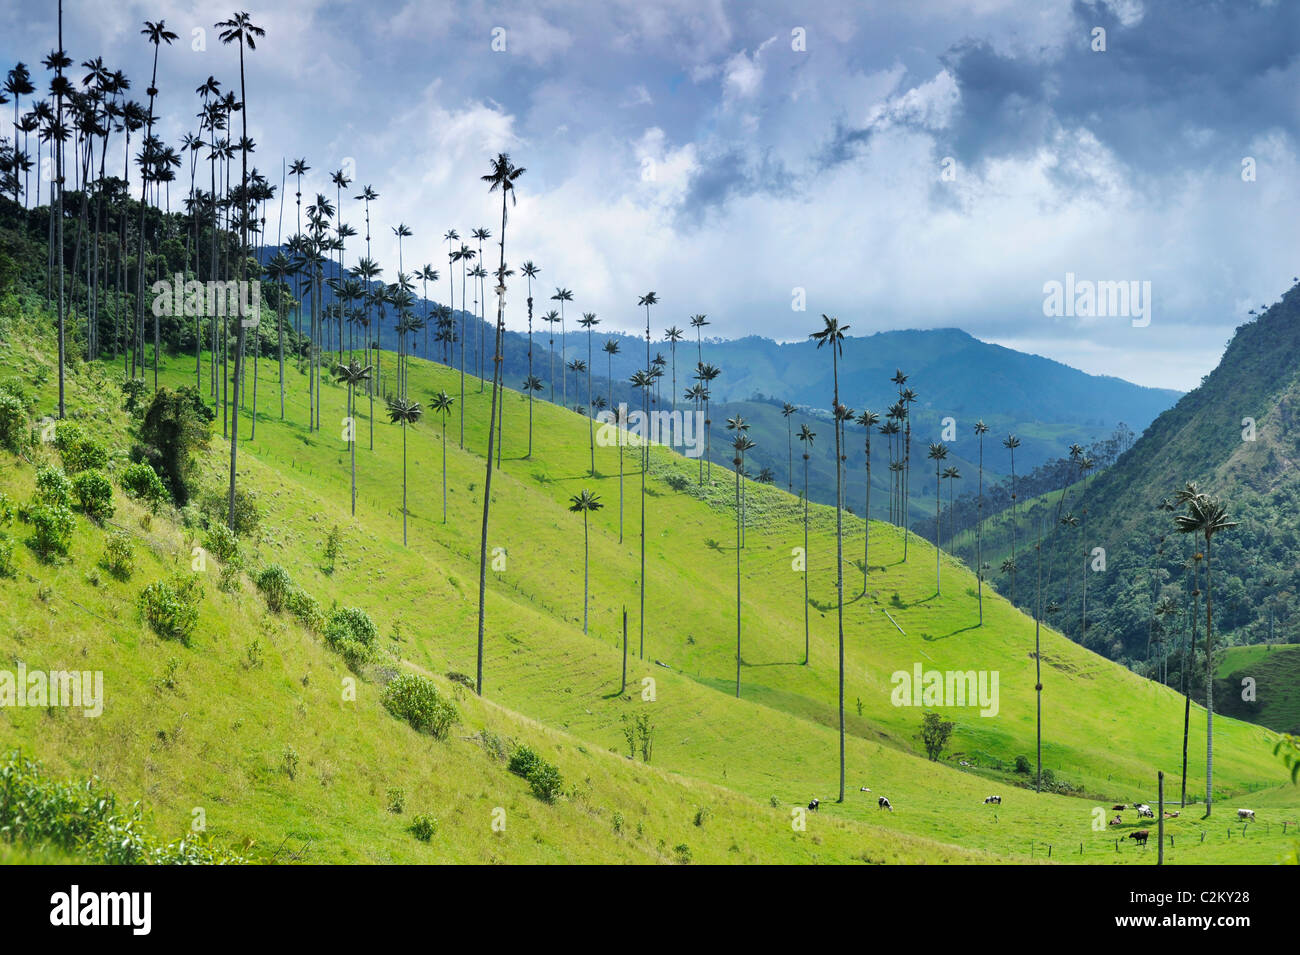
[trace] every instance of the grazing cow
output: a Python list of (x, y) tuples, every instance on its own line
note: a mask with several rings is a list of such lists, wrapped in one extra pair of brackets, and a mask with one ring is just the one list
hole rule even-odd
[(1154, 811), (1148, 806), (1142, 806), (1138, 808), (1139, 818), (1154, 818)]
[(887, 809), (892, 812), (892, 806), (888, 798), (881, 796), (878, 799), (878, 809)]
[(1121, 817), (1117, 815), (1115, 818), (1109, 821), (1108, 825), (1113, 826), (1122, 825), (1123, 821)]
[(1255, 817), (1255, 813), (1253, 810), (1245, 809), (1238, 809), (1237, 812), (1239, 820), (1254, 821)]
[(996, 804), (1000, 805), (1002, 801), (1000, 795), (990, 795), (984, 799), (984, 804)]
[(1135, 840), (1136, 844), (1139, 845), (1145, 846), (1149, 835), (1149, 830), (1138, 830), (1129, 834), (1128, 838)]
[(808, 806), (808, 810), (813, 811), (818, 811), (820, 802), (818, 798), (813, 798)]

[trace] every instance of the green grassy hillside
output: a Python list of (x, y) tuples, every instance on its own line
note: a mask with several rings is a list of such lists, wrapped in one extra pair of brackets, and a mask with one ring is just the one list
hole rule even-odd
[[(105, 533), (80, 517), (70, 561), (49, 566), (19, 547), (17, 577), (2, 581), (5, 657), (51, 668), (84, 659), (105, 672), (107, 707), (98, 721), (64, 711), (0, 710), (4, 741), (39, 756), (62, 777), (98, 775), (125, 797), (145, 799), (161, 836), (183, 836), (197, 807), (204, 807), (211, 838), (260, 859), (359, 861), (682, 861), (684, 844), (695, 861), (1029, 861), (1053, 849), (1052, 862), (1146, 862), (1150, 853), (1114, 841), (1138, 823), (1094, 831), (1094, 808), (1155, 799), (1156, 769), (1166, 771), (1166, 800), (1176, 799), (1183, 700), (1049, 631), (1043, 631), (1044, 760), (1062, 791), (1034, 795), (1013, 762), (1034, 752), (1034, 623), (986, 586), (982, 628), (969, 571), (944, 555), (942, 596), (934, 595), (934, 549), (913, 538), (907, 565), (901, 562), (901, 530), (873, 522), (869, 575), (863, 594), (861, 520), (847, 522), (845, 592), (848, 799), (834, 805), (837, 776), (833, 510), (814, 505), (810, 545), (811, 661), (803, 664), (803, 576), (790, 566), (803, 511), (784, 490), (751, 484), (742, 573), (742, 699), (735, 700), (735, 477), (714, 465), (711, 483), (696, 485), (697, 464), (655, 447), (648, 476), (645, 653), (639, 655), (639, 448), (624, 451), (624, 542), (619, 542), (618, 449), (596, 447), (596, 477), (589, 476), (588, 424), (577, 414), (536, 402), (533, 459), (526, 460), (527, 401), (507, 392), (503, 469), (494, 476), (490, 545), (499, 559), (489, 578), (484, 698), (479, 700), (443, 675), (474, 672), (478, 541), (489, 394), (467, 388), (465, 450), (458, 448), (459, 407), (447, 426), (448, 524), (441, 524), (441, 423), (431, 417), (408, 430), (409, 547), (401, 546), (401, 431), (384, 420), (359, 422), (357, 518), (350, 517), (343, 389), (326, 387), (321, 432), (308, 432), (304, 376), (291, 369), (286, 423), (270, 411), (278, 387), (273, 362), (262, 362), (256, 437), (241, 443), (239, 481), (263, 511), (260, 531), (240, 544), (247, 571), (278, 562), (321, 604), (364, 607), (400, 665), (428, 674), (458, 702), (462, 723), (440, 742), (393, 719), (378, 700), (392, 666), (362, 668), (354, 702), (340, 692), (351, 671), (315, 634), (268, 610), (248, 578), (237, 593), (222, 593), (210, 562), (198, 634), (189, 647), (156, 638), (134, 610), (142, 586), (187, 562), (203, 534), (192, 513), (148, 518), (119, 492), (113, 523), (137, 539), (140, 567), (125, 585), (94, 569)], [(1292, 845), (1280, 826), (1300, 816), (1300, 796), (1271, 752), (1274, 735), (1254, 725), (1215, 718), (1216, 812), (1207, 824), (1193, 807), (1172, 823), (1171, 862), (1277, 861)], [(948, 708), (956, 733), (942, 761), (927, 761), (917, 739), (921, 708), (891, 705), (891, 673), (914, 667), (998, 673), (998, 714)], [(110, 448), (128, 447), (130, 422), (118, 408), (118, 370), (91, 364), (73, 369), (69, 405)], [(543, 804), (493, 755), (498, 737), (532, 743), (564, 773), (565, 794)], [(32, 342), (17, 325), (0, 353), (0, 379), (16, 376), (51, 409), (49, 341)], [(582, 634), (582, 525), (567, 499), (588, 487), (607, 505), (591, 517), (591, 635)], [(423, 403), (440, 388), (458, 395), (459, 374), (413, 360), (409, 392)], [(29, 498), (39, 448), (28, 462), (5, 454), (0, 485), (15, 502)], [(628, 759), (623, 719), (643, 716), (654, 726), (652, 760)], [(1188, 794), (1203, 792), (1205, 713), (1193, 707)], [(426, 811), (440, 819), (438, 833), (426, 844), (405, 831), (411, 814)], [(225, 459), (218, 424), (203, 480), (219, 490)], [(1258, 809), (1261, 825), (1227, 837), (1234, 804)], [(620, 692), (621, 610), (628, 608), (631, 648), (626, 691)], [(818, 796), (824, 805), (803, 833), (791, 830), (791, 810)], [(193, 356), (164, 364), (164, 384), (193, 381)], [(333, 526), (342, 530), (341, 554), (328, 573), (323, 544)], [(405, 790), (405, 813), (387, 812), (391, 788)], [(494, 808), (506, 809), (506, 832), (491, 829)], [(876, 794), (888, 795), (896, 811), (878, 811)], [(1000, 808), (981, 803), (993, 791), (1005, 797)]]

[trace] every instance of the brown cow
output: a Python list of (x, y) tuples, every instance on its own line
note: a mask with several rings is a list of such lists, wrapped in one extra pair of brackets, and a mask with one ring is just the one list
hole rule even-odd
[(1149, 835), (1149, 830), (1138, 830), (1129, 834), (1128, 838), (1135, 840), (1136, 844), (1139, 845), (1145, 846)]
[(1124, 805), (1120, 804), (1121, 805), (1113, 805), (1112, 808), (1113, 811), (1121, 811), (1127, 808), (1129, 808)]

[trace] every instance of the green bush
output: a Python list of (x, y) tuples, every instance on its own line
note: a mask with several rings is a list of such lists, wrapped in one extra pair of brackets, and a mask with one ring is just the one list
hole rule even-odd
[(109, 535), (106, 541), (103, 555), (100, 562), (102, 567), (119, 580), (128, 581), (134, 572), (134, 543), (130, 535), (125, 532), (118, 531)]
[(378, 629), (366, 612), (359, 608), (333, 608), (326, 617), (323, 634), (329, 644), (337, 649), (340, 643), (349, 642), (362, 645), (368, 649), (374, 646), (378, 638)]
[(167, 498), (167, 491), (158, 475), (147, 463), (134, 463), (125, 468), (119, 480), (123, 489), (129, 497), (139, 500), (154, 510)]
[(48, 466), (42, 466), (37, 470), (33, 500), (33, 504), (41, 504), (60, 505), (66, 507), (71, 507), (71, 482), (61, 469)]
[(204, 537), (204, 546), (207, 551), (212, 554), (222, 563), (236, 563), (239, 553), (238, 540), (226, 524), (219, 522), (214, 522), (207, 530)]
[(139, 603), (143, 617), (159, 636), (187, 643), (198, 623), (199, 617), (199, 604), (202, 598), (202, 581), (197, 575), (188, 573), (176, 573), (165, 579), (148, 585), (140, 594)]
[(428, 813), (419, 813), (414, 817), (408, 829), (419, 841), (429, 842), (437, 831), (438, 820)]
[(55, 430), (54, 445), (59, 452), (65, 469), (70, 475), (91, 469), (104, 469), (107, 465), (109, 456), (107, 450), (87, 434), (78, 423), (66, 419), (56, 423)]
[(291, 614), (311, 630), (320, 630), (324, 623), (324, 618), (320, 610), (318, 601), (309, 593), (301, 589), (296, 589), (289, 592), (286, 598), (285, 607)]
[(21, 400), (9, 393), (0, 392), (0, 446), (13, 453), (19, 453), (25, 448), (29, 439), (26, 410)]
[(210, 436), (210, 426), (215, 417), (213, 409), (207, 406), (206, 399), (192, 386), (184, 386), (174, 391), (164, 387), (156, 391), (143, 411), (138, 430), (140, 441), (132, 450), (132, 461), (149, 464), (162, 479), (176, 505), (181, 508), (188, 502), (197, 470), (196, 455), (207, 447)]
[(42, 559), (48, 560), (57, 555), (66, 555), (71, 545), (72, 535), (75, 525), (74, 517), (69, 507), (62, 504), (38, 503), (28, 509), (28, 519), (34, 531), (30, 541), (33, 548)]
[(237, 864), (246, 861), (237, 855), (188, 838), (171, 843), (158, 843), (144, 831), (143, 807), (137, 802), (121, 809), (114, 794), (99, 787), (97, 779), (73, 782), (55, 782), (46, 777), (40, 764), (14, 752), (0, 766), (0, 829), (6, 841), (36, 849), (51, 847), (80, 856), (79, 861), (112, 865), (133, 864)]
[(105, 473), (98, 469), (90, 469), (77, 474), (72, 481), (73, 494), (80, 509), (94, 520), (101, 521), (113, 515), (115, 509), (112, 498), (113, 494), (111, 482)]
[(407, 722), (418, 731), (426, 731), (438, 739), (445, 739), (451, 727), (459, 721), (459, 714), (454, 704), (442, 696), (433, 682), (422, 676), (409, 672), (401, 674), (388, 683), (382, 695), (382, 703), (393, 715)]
[(147, 383), (141, 378), (130, 378), (123, 381), (120, 387), (124, 397), (123, 410), (134, 415), (141, 407), (141, 403), (148, 391)]
[(522, 744), (512, 753), (508, 766), (509, 771), (527, 780), (534, 795), (546, 802), (551, 803), (561, 794), (563, 787), (563, 779), (558, 769), (544, 759), (528, 745)]
[(14, 539), (7, 533), (0, 530), (0, 577), (13, 577), (15, 572), (15, 566), (13, 558), (14, 550)]
[(263, 595), (270, 610), (277, 613), (284, 609), (294, 588), (292, 580), (285, 569), (277, 564), (270, 564), (256, 576), (256, 585)]

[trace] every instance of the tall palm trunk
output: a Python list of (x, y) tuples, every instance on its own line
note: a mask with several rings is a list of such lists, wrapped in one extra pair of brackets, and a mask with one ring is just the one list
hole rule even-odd
[(498, 311), (495, 339), (494, 373), (489, 423), (480, 547), (476, 693), (482, 696), (485, 617), (485, 603), (487, 556), (487, 544), (491, 499), (491, 486), (495, 430), (493, 423), (496, 417), (502, 367), (502, 345), (504, 330), (504, 305), (505, 267), (504, 252), (506, 233), (506, 201), (510, 190), (508, 181), (502, 185), (502, 205), (500, 243)]
[(1196, 634), (1196, 624), (1199, 613), (1199, 602), (1196, 595), (1199, 582), (1199, 575), (1195, 561), (1193, 560), (1192, 611), (1189, 617), (1190, 647), (1184, 654), (1182, 667), (1185, 701), (1184, 724), (1182, 755), (1182, 776), (1180, 806), (1186, 807), (1188, 747), (1190, 721), (1191, 683), (1189, 669), (1194, 658)]
[(805, 628), (805, 653), (804, 666), (809, 664), (810, 642), (809, 567), (809, 502), (808, 498), (809, 484), (808, 464), (809, 455), (804, 453), (804, 471), (805, 483), (803, 499), (804, 561), (804, 606)]
[(838, 648), (838, 692), (840, 759), (839, 793), (837, 802), (843, 803), (845, 788), (845, 740), (843, 587), (842, 467), (838, 387), (837, 343), (832, 339), (833, 381), (833, 415), (835, 428), (836, 504), (836, 569)]
[(741, 575), (742, 533), (741, 490), (743, 464), (743, 455), (738, 452), (736, 463), (736, 503), (737, 507), (736, 562), (736, 605), (737, 627), (736, 650), (736, 697), (740, 698), (741, 688), (741, 642), (742, 630), (741, 607)]
[(981, 432), (979, 442), (979, 489), (977, 511), (977, 540), (976, 544), (977, 596), (979, 608), (979, 625), (983, 626), (982, 582), (983, 570), (982, 551), (983, 473), (983, 434)]
[(1212, 638), (1212, 623), (1211, 538), (1207, 533), (1206, 540), (1206, 613), (1207, 625), (1205, 643), (1206, 667), (1207, 750), (1206, 773), (1206, 818), (1210, 816), (1212, 808), (1213, 762), (1213, 679)]

